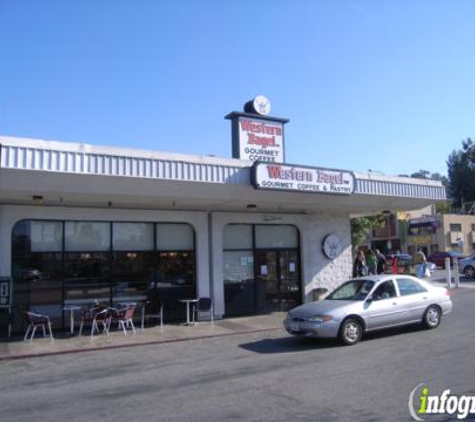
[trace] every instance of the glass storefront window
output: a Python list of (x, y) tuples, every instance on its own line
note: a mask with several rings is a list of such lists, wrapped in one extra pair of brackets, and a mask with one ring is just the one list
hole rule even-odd
[(225, 296), (225, 307), (227, 315), (249, 314), (255, 312), (255, 291), (254, 268), (254, 263), (253, 250), (248, 251), (225, 251), (223, 254), (223, 273)]
[(298, 248), (298, 235), (297, 230), (294, 226), (288, 225), (256, 225), (256, 248)]
[(65, 251), (106, 251), (110, 249), (110, 223), (106, 222), (97, 222), (80, 221), (76, 222), (65, 222)]
[(223, 248), (227, 250), (232, 249), (252, 249), (253, 245), (252, 228), (254, 227), (251, 225), (237, 224), (228, 224), (224, 229)]
[(150, 293), (154, 286), (153, 283), (155, 275), (154, 260), (154, 252), (115, 252), (113, 263), (113, 301), (117, 303), (123, 302), (137, 302), (149, 299)]
[(31, 252), (41, 252), (45, 251), (52, 252), (62, 251), (63, 233), (63, 226), (62, 222), (44, 221), (31, 221)]
[(188, 224), (157, 224), (157, 249), (163, 251), (194, 250), (194, 232), (192, 226)]
[[(192, 225), (181, 223), (107, 222), (83, 221), (50, 221), (22, 220), (15, 225), (12, 232), (12, 268), (14, 304), (26, 309), (33, 309), (51, 316), (57, 328), (65, 321), (62, 306), (73, 304), (90, 304), (96, 301), (111, 304), (123, 302), (137, 302), (158, 297), (166, 302), (165, 315), (166, 320), (183, 319), (184, 306), (176, 299), (196, 297), (194, 235)], [(22, 329), (22, 320), (14, 321), (16, 329)]]
[(118, 251), (152, 251), (154, 247), (154, 242), (153, 237), (154, 235), (152, 223), (113, 223), (113, 250)]
[(65, 281), (65, 296), (64, 300), (65, 304), (90, 304), (96, 302), (110, 302), (110, 270), (108, 254), (103, 252), (75, 252), (65, 254), (65, 267), (64, 271)]

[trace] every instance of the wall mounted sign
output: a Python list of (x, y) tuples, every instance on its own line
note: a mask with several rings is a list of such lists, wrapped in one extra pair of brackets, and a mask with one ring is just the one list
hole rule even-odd
[(232, 140), (233, 158), (255, 161), (283, 163), (285, 161), (284, 146), (284, 124), (290, 120), (281, 118), (271, 117), (267, 115), (270, 111), (270, 102), (264, 96), (258, 96), (244, 105), (245, 112), (233, 112), (224, 117), (232, 121)]
[(355, 178), (352, 172), (347, 171), (312, 167), (256, 162), (252, 169), (252, 180), (253, 186), (257, 189), (266, 189), (290, 191), (326, 194), (343, 195), (350, 195), (354, 193), (355, 187)]
[(330, 259), (334, 259), (340, 255), (343, 249), (343, 246), (340, 238), (335, 234), (330, 234), (325, 236), (322, 242), (322, 250), (325, 256)]

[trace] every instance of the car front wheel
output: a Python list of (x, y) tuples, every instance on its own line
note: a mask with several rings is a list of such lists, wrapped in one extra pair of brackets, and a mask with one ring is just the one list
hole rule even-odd
[(471, 279), (475, 278), (475, 270), (472, 266), (468, 265), (470, 266), (465, 267), (464, 272), (464, 274), (467, 279)]
[(347, 345), (353, 345), (357, 343), (361, 340), (363, 332), (363, 328), (361, 323), (357, 320), (352, 318), (348, 318), (350, 319), (345, 320), (342, 325), (340, 331), (340, 338), (343, 343)]
[(426, 328), (432, 329), (437, 327), (440, 323), (441, 319), (441, 309), (436, 306), (430, 306), (425, 312), (423, 321)]

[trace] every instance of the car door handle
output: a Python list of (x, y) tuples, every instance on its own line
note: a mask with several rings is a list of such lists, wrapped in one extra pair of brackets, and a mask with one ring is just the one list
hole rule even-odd
[(397, 305), (397, 302), (393, 302), (392, 305), (395, 306)]

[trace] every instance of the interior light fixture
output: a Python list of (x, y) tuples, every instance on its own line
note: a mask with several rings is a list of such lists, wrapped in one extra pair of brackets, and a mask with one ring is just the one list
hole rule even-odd
[(32, 198), (33, 203), (38, 204), (42, 204), (44, 197), (41, 195), (33, 195)]

